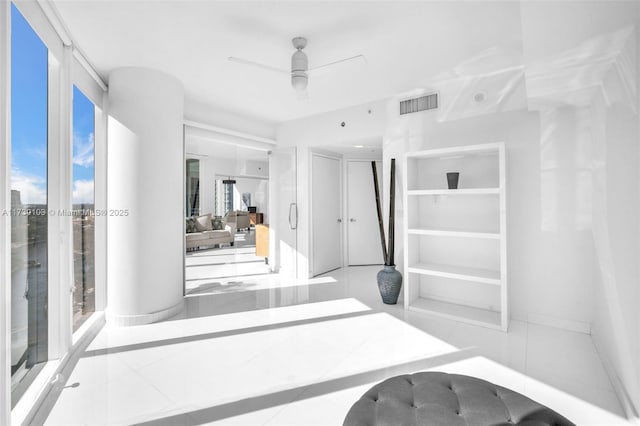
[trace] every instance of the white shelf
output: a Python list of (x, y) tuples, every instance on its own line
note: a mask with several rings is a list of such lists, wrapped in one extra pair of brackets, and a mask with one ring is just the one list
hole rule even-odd
[[(404, 236), (404, 264), (406, 275), (404, 289), (405, 309), (425, 312), (451, 319), (506, 331), (509, 323), (507, 263), (506, 189), (506, 166), (504, 142), (432, 149), (405, 154), (403, 173), (403, 200), (405, 207)], [(460, 173), (462, 188), (448, 190), (445, 175), (453, 170)], [(485, 306), (495, 310), (480, 309), (476, 306)]]
[(455, 320), (496, 329), (503, 330), (504, 328), (501, 323), (501, 316), (500, 312), (486, 310), (468, 306), (442, 302), (424, 298), (419, 298), (409, 304), (409, 310), (427, 313)]
[(408, 235), (445, 236), (450, 237), (467, 238), (494, 239), (499, 240), (501, 236), (501, 233), (485, 232), (462, 231), (454, 230), (448, 230), (426, 229), (412, 228), (414, 229), (408, 229)]
[(427, 275), (470, 281), (499, 286), (502, 284), (499, 271), (488, 270), (484, 269), (457, 266), (425, 263), (420, 263), (409, 265), (408, 272)]
[(433, 195), (475, 195), (496, 194), (496, 195), (500, 193), (500, 188), (469, 188), (465, 189), (442, 189), (420, 190), (408, 190), (407, 193), (410, 196)]

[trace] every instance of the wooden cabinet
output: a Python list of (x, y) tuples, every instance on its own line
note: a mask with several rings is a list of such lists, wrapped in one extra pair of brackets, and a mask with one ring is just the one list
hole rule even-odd
[[(405, 273), (404, 300), (406, 309), (421, 311), (506, 331), (508, 327), (507, 285), (505, 155), (503, 142), (406, 153), (404, 168), (404, 199), (407, 212), (404, 225), (405, 255), (404, 269)], [(446, 172), (460, 172), (458, 189), (448, 189)]]
[(269, 254), (269, 226), (266, 224), (257, 224), (255, 228), (256, 232), (256, 256), (268, 258)]

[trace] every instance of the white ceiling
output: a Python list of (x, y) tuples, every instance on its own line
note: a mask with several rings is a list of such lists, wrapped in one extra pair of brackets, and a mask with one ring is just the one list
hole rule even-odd
[[(277, 123), (381, 99), (427, 85), (436, 76), (449, 72), (457, 66), (489, 49), (522, 52), (522, 37), (519, 2), (449, 1), (375, 2), (245, 1), (153, 1), (55, 0), (55, 4), (75, 42), (101, 74), (107, 78), (111, 70), (124, 66), (140, 66), (159, 69), (175, 76), (183, 82), (188, 100), (246, 116)], [(367, 65), (346, 65), (331, 73), (310, 78), (309, 100), (298, 100), (287, 76), (230, 62), (226, 57), (235, 56), (287, 69), (293, 49), (290, 38), (304, 35), (308, 40), (307, 52), (311, 67), (358, 54), (365, 54)]]

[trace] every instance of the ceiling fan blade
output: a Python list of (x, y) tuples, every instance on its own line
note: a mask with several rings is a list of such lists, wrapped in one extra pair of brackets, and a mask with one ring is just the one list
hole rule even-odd
[(339, 60), (311, 68), (307, 71), (311, 74), (315, 74), (320, 72), (329, 71), (332, 67), (351, 61), (355, 63), (365, 64), (367, 63), (366, 59), (364, 55), (360, 54), (361, 55), (357, 55)]
[(285, 74), (290, 76), (290, 71), (278, 68), (248, 60), (231, 56), (227, 58), (229, 61), (241, 64), (248, 65), (260, 68), (271, 71)]

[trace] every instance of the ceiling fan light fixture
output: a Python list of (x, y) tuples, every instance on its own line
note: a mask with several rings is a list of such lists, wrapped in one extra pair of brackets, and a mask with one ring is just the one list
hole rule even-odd
[(308, 59), (306, 54), (302, 50), (298, 50), (293, 53), (291, 60), (291, 67), (292, 71), (308, 71)]
[(293, 71), (291, 77), (291, 83), (294, 89), (299, 92), (306, 90), (308, 83), (308, 76), (306, 72), (300, 71)]

